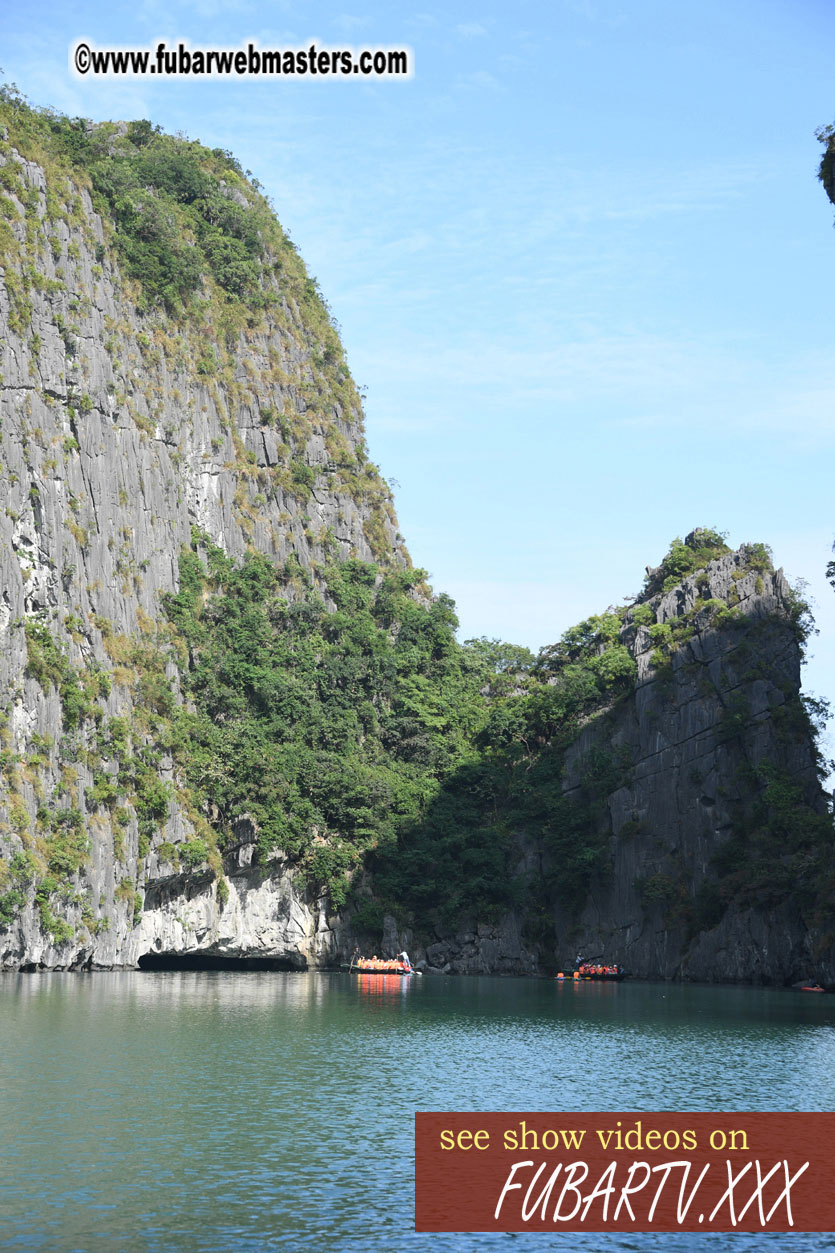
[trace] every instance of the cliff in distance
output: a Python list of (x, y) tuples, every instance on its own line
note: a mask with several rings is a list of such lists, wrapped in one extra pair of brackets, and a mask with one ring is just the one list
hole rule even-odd
[(777, 981), (812, 975), (834, 983), (832, 834), (808, 706), (798, 693), (806, 614), (762, 544), (730, 551), (719, 534), (699, 529), (675, 544), (634, 603), (587, 620), (539, 655), (486, 640), (457, 643), (453, 603), (430, 592), (407, 556), (387, 486), (366, 454), (360, 401), (327, 308), (270, 208), (230, 154), (159, 134), (149, 123), (92, 125), (35, 111), (8, 89), (0, 102), (0, 891), (0, 962), (8, 968), (103, 968), (191, 956), (329, 966), (361, 943), (391, 950), (405, 943), (434, 969), (547, 973), (582, 949), (646, 975)]
[[(833, 983), (832, 884), (832, 823), (828, 800), (821, 791), (813, 724), (822, 709), (799, 696), (801, 650), (810, 625), (803, 606), (760, 544), (705, 559), (698, 551), (707, 534), (697, 532), (673, 546), (662, 568), (650, 572), (643, 595), (630, 607), (583, 623), (539, 659), (550, 675), (547, 696), (556, 702), (576, 683), (586, 650), (585, 666), (621, 668), (625, 677), (611, 684), (563, 728), (546, 725), (547, 745), (525, 768), (527, 801), (517, 802), (526, 836), (518, 842), (519, 870), (525, 889), (523, 913), (537, 916), (537, 928), (517, 928), (519, 958), (540, 970), (554, 952), (570, 970), (575, 954), (621, 964), (639, 976), (751, 982), (795, 982), (814, 970), (823, 982)], [(477, 927), (469, 937), (437, 935), (429, 959), (462, 969), (482, 966)], [(680, 577), (681, 556), (693, 571)], [(546, 950), (541, 939), (553, 935), (553, 950)]]

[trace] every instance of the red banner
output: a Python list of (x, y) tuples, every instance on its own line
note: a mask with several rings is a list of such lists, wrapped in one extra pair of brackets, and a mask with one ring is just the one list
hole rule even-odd
[(832, 1146), (835, 1142), (835, 1113), (419, 1113), (415, 1114), (416, 1231), (746, 1231), (833, 1232), (835, 1228)]

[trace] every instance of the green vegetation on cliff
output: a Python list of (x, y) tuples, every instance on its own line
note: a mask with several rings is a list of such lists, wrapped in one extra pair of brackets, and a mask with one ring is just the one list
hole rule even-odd
[[(176, 467), (188, 453), (184, 433), (208, 392), (222, 427), (211, 445), (215, 456), (225, 449), (225, 469), (235, 471), (236, 522), (249, 540), (271, 499), (290, 497), (304, 507), (317, 487), (348, 496), (362, 510), (364, 538), (379, 563), (408, 561), (397, 539), (391, 491), (369, 459), (362, 434), (362, 402), (346, 363), (338, 331), (320, 291), (258, 185), (229, 152), (161, 132), (146, 121), (96, 124), (32, 106), (12, 87), (0, 87), (0, 266), (9, 303), (8, 329), (27, 343), (30, 375), (34, 380), (51, 322), (63, 346), (67, 378), (84, 364), (81, 330), (94, 290), (103, 284), (117, 299), (126, 316), (105, 316), (108, 394), (93, 396), (85, 381), (68, 387), (67, 415), (72, 433), (63, 440), (64, 458), (79, 450), (79, 429), (95, 406), (122, 405), (147, 440), (155, 438), (166, 393), (181, 402), (164, 426)], [(255, 415), (271, 446), (260, 460), (240, 431), (240, 413)], [(89, 528), (72, 517), (65, 524), (81, 548), (89, 545)], [(45, 172), (45, 189), (26, 168), (33, 161)], [(308, 540), (321, 545), (326, 535), (317, 529)]]
[(830, 124), (819, 128), (816, 132), (816, 137), (824, 146), (824, 151), (821, 157), (818, 174), (819, 179), (823, 185), (831, 202), (835, 205), (835, 124)]
[[(746, 616), (735, 603), (742, 580), (752, 589), (772, 567), (763, 545), (746, 545), (734, 559), (727, 601), (711, 594), (704, 531), (675, 542), (651, 580), (660, 590), (579, 623), (535, 659), (527, 650), (489, 640), (456, 641), (454, 606), (444, 595), (428, 603), (416, 590), (423, 571), (388, 571), (357, 561), (334, 563), (321, 573), (328, 602), (292, 560), (282, 569), (254, 551), (235, 563), (197, 530), (180, 559), (179, 591), (164, 600), (169, 626), (142, 641), (108, 637), (108, 649), (123, 668), (130, 667), (139, 704), (132, 719), (104, 718), (94, 699), (97, 676), (75, 672), (43, 624), (29, 624), (29, 674), (62, 698), (66, 758), (80, 751), (95, 775), (86, 810), (111, 813), (117, 857), (127, 802), (138, 816), (140, 858), (148, 855), (176, 795), (196, 831), (186, 844), (155, 843), (159, 857), (184, 872), (208, 867), (225, 898), (224, 861), (240, 843), (254, 843), (266, 873), (276, 857), (286, 858), (338, 906), (349, 900), (359, 925), (378, 932), (387, 909), (423, 928), (471, 917), (487, 920), (516, 905), (540, 933), (555, 905), (576, 916), (594, 884), (606, 885), (615, 837), (627, 841), (641, 826), (631, 821), (614, 832), (608, 798), (631, 783), (632, 760), (609, 734), (636, 685), (635, 632), (644, 631), (652, 667), (645, 679), (659, 688), (687, 679), (694, 660), (675, 656), (699, 630), (729, 631), (742, 682), (757, 682), (760, 640), (771, 621)], [(699, 897), (688, 899), (675, 873), (654, 872), (641, 887), (646, 908), (660, 906), (694, 932), (714, 924), (731, 904), (771, 906), (790, 900), (822, 920), (834, 872), (831, 817), (810, 803), (809, 783), (792, 777), (779, 760), (758, 763), (739, 785), (754, 800), (739, 810), (732, 838), (720, 846)], [(58, 798), (42, 804), (34, 839), (23, 831), (27, 853), (0, 873), (0, 926), (8, 925), (24, 905), (27, 882), (34, 885), (43, 927), (58, 941), (67, 929), (56, 911), (87, 853), (79, 809)], [(757, 721), (746, 703), (735, 697), (726, 707), (720, 732), (745, 773), (746, 736)], [(775, 713), (788, 752), (809, 734), (816, 709), (792, 697)], [(657, 621), (672, 569), (688, 572), (692, 609), (666, 622)], [(570, 789), (566, 791), (566, 753), (591, 732)], [(124, 876), (120, 892), (139, 911), (141, 885)], [(809, 629), (804, 605), (795, 603), (795, 635), (801, 645)], [(166, 674), (166, 656), (177, 660), (182, 706)], [(520, 864), (520, 846), (533, 850), (540, 869), (535, 875)], [(176, 788), (158, 774), (164, 757), (174, 760)], [(81, 751), (77, 732), (91, 726), (91, 747)], [(21, 764), (9, 753), (4, 766), (13, 779)]]
[[(181, 554), (180, 592), (166, 602), (170, 619), (182, 642), (182, 682), (191, 707), (176, 714), (178, 756), (191, 788), (220, 831), (221, 850), (255, 837), (263, 864), (280, 851), (305, 867), (310, 879), (327, 885), (336, 904), (344, 899), (350, 875), (361, 863), (373, 869), (374, 897), (353, 896), (367, 922), (378, 921), (385, 906), (424, 920), (470, 912), (489, 918), (529, 894), (531, 885), (513, 877), (519, 833), (528, 833), (554, 868), (543, 895), (577, 910), (595, 878), (606, 878), (612, 831), (605, 798), (628, 781), (631, 762), (620, 751), (596, 748), (586, 756), (579, 785), (571, 795), (564, 794), (564, 753), (590, 721), (609, 718), (635, 686), (636, 664), (626, 640), (639, 623), (647, 624), (662, 675), (674, 651), (694, 633), (697, 614), (705, 627), (725, 613), (730, 628), (744, 630), (746, 620), (711, 596), (704, 580), (690, 615), (663, 626), (655, 622), (659, 591), (638, 603), (586, 619), (535, 658), (525, 650), (484, 640), (456, 643), (453, 604), (443, 595), (427, 606), (413, 595), (422, 572), (387, 573), (354, 560), (323, 571), (333, 609), (311, 588), (292, 602), (286, 599), (287, 576), (298, 580), (298, 569), (280, 570), (253, 553), (239, 566), (197, 534), (194, 548)], [(650, 583), (663, 588), (730, 550), (714, 532), (696, 531), (685, 541), (676, 540)], [(739, 577), (771, 568), (763, 545), (745, 547)], [(743, 710), (729, 736), (748, 725)], [(771, 793), (763, 783), (766, 811)]]
[(688, 575), (703, 568), (710, 562), (730, 552), (723, 534), (713, 529), (698, 528), (683, 542), (679, 536), (674, 539), (660, 566), (647, 572), (642, 595), (646, 597), (670, 590)]
[[(306, 313), (327, 335), (326, 353), (342, 362), (343, 353), (315, 285), (259, 188), (230, 152), (164, 133), (147, 121), (93, 124), (83, 118), (72, 119), (54, 111), (33, 108), (13, 87), (0, 87), (0, 122), (7, 124), (10, 138), (26, 158), (40, 162), (55, 178), (49, 209), (54, 221), (63, 214), (57, 195), (63, 172), (87, 186), (127, 273), (141, 284), (143, 306), (164, 305), (170, 313), (185, 312), (195, 300), (195, 314), (216, 291), (248, 317), (281, 300), (270, 280), (279, 275), (284, 289), (307, 306)], [(19, 181), (12, 167), (4, 175), (6, 189), (17, 193)], [(8, 201), (4, 207), (7, 217), (13, 212)]]
[(205, 565), (195, 551), (182, 554), (180, 591), (166, 607), (189, 652), (181, 680), (193, 709), (179, 712), (177, 748), (189, 785), (219, 825), (227, 847), (241, 823), (254, 835), (263, 864), (279, 851), (302, 863), (312, 879), (327, 883), (336, 903), (345, 897), (345, 872), (355, 868), (363, 851), (395, 841), (404, 824), (416, 822), (435, 794), (439, 781), (462, 767), (473, 753), (473, 742), (488, 714), (482, 691), (490, 672), (480, 651), (460, 647), (454, 639), (455, 620), (450, 600), (442, 596), (427, 607), (413, 595), (422, 571), (386, 572), (354, 560), (329, 567), (324, 573), (333, 612), (311, 588), (300, 599), (286, 600), (286, 574), (298, 579), (299, 569), (279, 570), (263, 556), (251, 554), (238, 566), (208, 544)]

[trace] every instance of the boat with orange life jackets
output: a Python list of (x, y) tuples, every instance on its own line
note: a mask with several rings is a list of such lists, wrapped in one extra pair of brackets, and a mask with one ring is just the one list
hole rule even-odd
[(557, 974), (556, 979), (563, 982), (599, 981), (621, 981), (627, 977), (627, 971), (617, 964), (602, 964), (590, 962), (579, 962), (572, 974), (567, 975), (562, 972)]
[(373, 956), (369, 958), (363, 957), (354, 957), (349, 964), (343, 963), (341, 968), (351, 973), (410, 976), (422, 974), (412, 966), (407, 954), (403, 952), (393, 959), (384, 959)]

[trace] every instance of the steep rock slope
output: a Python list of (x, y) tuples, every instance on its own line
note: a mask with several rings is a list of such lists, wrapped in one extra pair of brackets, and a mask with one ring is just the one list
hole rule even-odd
[[(820, 839), (825, 850), (829, 826), (806, 709), (799, 700), (801, 644), (797, 602), (781, 571), (751, 568), (744, 551), (718, 559), (651, 603), (657, 622), (670, 629), (671, 654), (654, 656), (651, 625), (638, 626), (630, 645), (638, 665), (634, 698), (601, 727), (588, 727), (567, 755), (566, 782), (568, 789), (582, 787), (583, 762), (605, 734), (607, 744), (630, 764), (621, 786), (608, 795), (606, 805), (612, 836), (612, 868), (607, 881), (594, 886), (573, 939), (584, 953), (617, 953), (616, 959), (638, 974), (750, 981), (781, 981), (801, 978), (813, 965), (833, 981), (831, 945), (821, 970), (822, 953), (816, 950), (814, 893), (790, 895), (807, 876)], [(717, 611), (716, 602), (734, 609)]]
[[(619, 963), (637, 975), (749, 982), (789, 982), (812, 975), (835, 984), (833, 826), (812, 729), (817, 704), (800, 698), (800, 662), (810, 624), (808, 613), (762, 545), (749, 545), (732, 554), (712, 535), (696, 532), (674, 545), (663, 567), (649, 572), (644, 593), (635, 604), (580, 625), (540, 659), (555, 704), (571, 707), (560, 694), (578, 683), (578, 661), (600, 672), (608, 656), (610, 672), (626, 676), (595, 695), (560, 730), (554, 721), (537, 754), (520, 757), (519, 779), (504, 794), (516, 830), (517, 905), (491, 926), (451, 927), (425, 920), (423, 933), (398, 932), (394, 917), (392, 943), (409, 938), (432, 965), (454, 971), (571, 969), (576, 955)], [(543, 727), (529, 705), (523, 726), (529, 743)], [(518, 797), (530, 785), (531, 804)]]
[[(409, 566), (386, 485), (366, 458), (360, 402), (332, 324), (314, 284), (261, 198), (228, 155), (150, 134), (147, 124), (87, 127), (36, 113), (6, 93), (0, 149), (0, 475), (0, 695), (3, 775), (0, 799), (1, 959), (7, 964), (133, 963), (155, 930), (137, 930), (144, 879), (154, 880), (159, 858), (151, 847), (193, 841), (199, 822), (152, 723), (178, 684), (161, 604), (178, 586), (178, 556), (196, 529), (232, 557), (259, 550), (283, 569), (286, 597), (321, 583), (320, 570), (328, 561), (351, 556), (395, 569)], [(252, 928), (255, 946), (315, 952), (322, 921), (317, 900), (291, 889), (292, 876), (278, 875), (232, 902), (225, 916), (244, 951)], [(175, 220), (186, 179), (200, 176), (205, 236), (177, 237), (189, 225)], [(174, 186), (171, 194), (127, 185), (127, 170), (156, 151), (159, 187)], [(161, 280), (183, 256), (190, 265), (202, 239), (203, 261), (176, 290)], [(85, 161), (126, 185), (107, 198), (92, 185)], [(113, 774), (131, 752), (132, 782), (114, 807)], [(223, 878), (216, 855), (205, 875), (213, 902)], [(257, 298), (243, 288), (256, 270)], [(86, 159), (72, 160), (74, 143)]]

